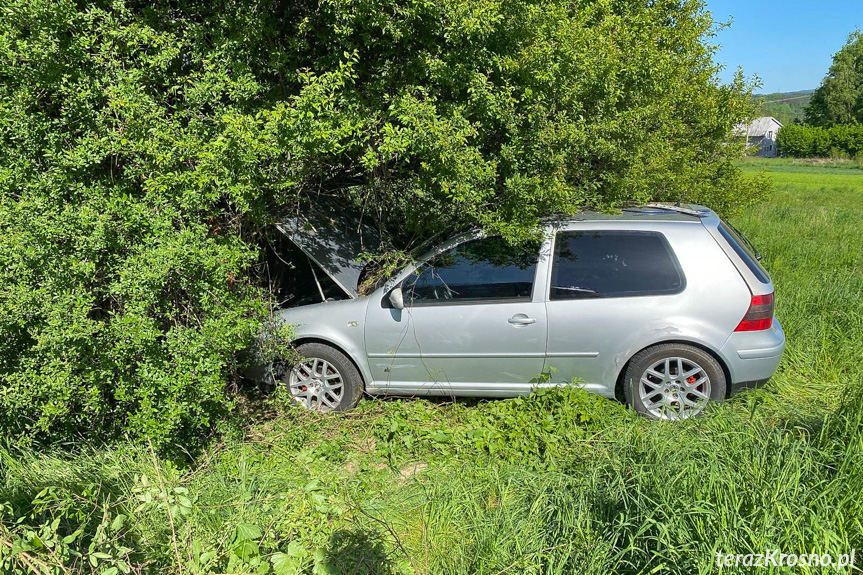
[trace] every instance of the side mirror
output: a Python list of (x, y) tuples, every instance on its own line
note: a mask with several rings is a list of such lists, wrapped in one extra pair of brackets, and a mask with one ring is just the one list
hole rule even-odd
[(389, 300), (393, 307), (400, 310), (404, 309), (404, 299), (402, 290), (400, 286), (396, 286), (389, 294)]

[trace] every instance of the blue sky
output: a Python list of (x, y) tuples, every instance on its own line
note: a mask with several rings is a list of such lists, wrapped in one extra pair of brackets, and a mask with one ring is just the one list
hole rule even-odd
[(733, 16), (732, 25), (719, 33), (714, 40), (722, 46), (716, 56), (717, 61), (727, 66), (720, 76), (727, 81), (732, 77), (737, 67), (741, 65), (747, 77), (756, 74), (763, 80), (759, 93), (784, 92), (817, 88), (829, 68), (833, 55), (845, 42), (849, 33), (858, 28), (863, 29), (863, 0), (707, 0), (708, 7), (717, 21), (726, 22)]

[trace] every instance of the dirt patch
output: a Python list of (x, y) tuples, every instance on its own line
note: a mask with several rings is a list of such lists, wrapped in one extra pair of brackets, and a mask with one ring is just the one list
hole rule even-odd
[(410, 464), (402, 468), (399, 473), (402, 480), (405, 480), (415, 475), (424, 471), (428, 468), (428, 464), (420, 462), (421, 463), (416, 463)]
[(375, 437), (371, 436), (367, 436), (361, 438), (355, 442), (356, 449), (360, 452), (364, 453), (373, 454), (376, 452), (376, 441)]

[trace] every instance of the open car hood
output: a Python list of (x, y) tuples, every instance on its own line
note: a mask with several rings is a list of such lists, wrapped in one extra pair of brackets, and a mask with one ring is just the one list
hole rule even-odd
[(328, 210), (316, 209), (315, 211), (307, 210), (277, 225), (278, 229), (283, 233), (342, 289), (351, 298), (358, 298), (358, 285), (361, 273), (366, 264), (357, 259), (362, 252), (377, 250), (381, 246), (380, 235), (371, 227), (362, 223), (360, 217), (345, 211), (333, 209)]

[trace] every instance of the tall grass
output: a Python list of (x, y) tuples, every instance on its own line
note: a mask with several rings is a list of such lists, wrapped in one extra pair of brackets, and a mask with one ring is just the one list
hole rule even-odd
[[(788, 348), (779, 372), (764, 388), (740, 395), (701, 419), (670, 424), (644, 421), (622, 406), (568, 390), (517, 400), (453, 403), (418, 400), (365, 400), (356, 413), (328, 418), (280, 407), (278, 417), (251, 424), (246, 435), (225, 438), (182, 467), (157, 459), (147, 447), (126, 446), (76, 453), (37, 454), (11, 446), (0, 447), (0, 506), (0, 573), (108, 573), (130, 571), (145, 573), (567, 573), (714, 573), (717, 552), (847, 553), (857, 548), (858, 565), (863, 565), (863, 261), (863, 197), (856, 177), (835, 169), (790, 172), (784, 164), (748, 162), (746, 170), (770, 169), (776, 186), (772, 200), (733, 220), (762, 251), (777, 288), (777, 315), (787, 332)], [(794, 568), (803, 573), (836, 573), (834, 568)], [(753, 568), (740, 565), (721, 572), (749, 573)]]
[(605, 445), (598, 439), (594, 456), (564, 462), (561, 470), (525, 473), (518, 465), (492, 470), (467, 466), (456, 469), (447, 480), (415, 487), (417, 505), (406, 513), (424, 516), (433, 552), (428, 571), (454, 573), (498, 573), (514, 563), (520, 572), (553, 573), (641, 573), (646, 572), (707, 573), (715, 570), (711, 559), (719, 552), (755, 553), (774, 548), (797, 552), (840, 553), (861, 545), (861, 458), (859, 426), (848, 430), (843, 416), (831, 421), (828, 431), (800, 429), (787, 431), (728, 412), (693, 425), (644, 427), (638, 424), (608, 430)]

